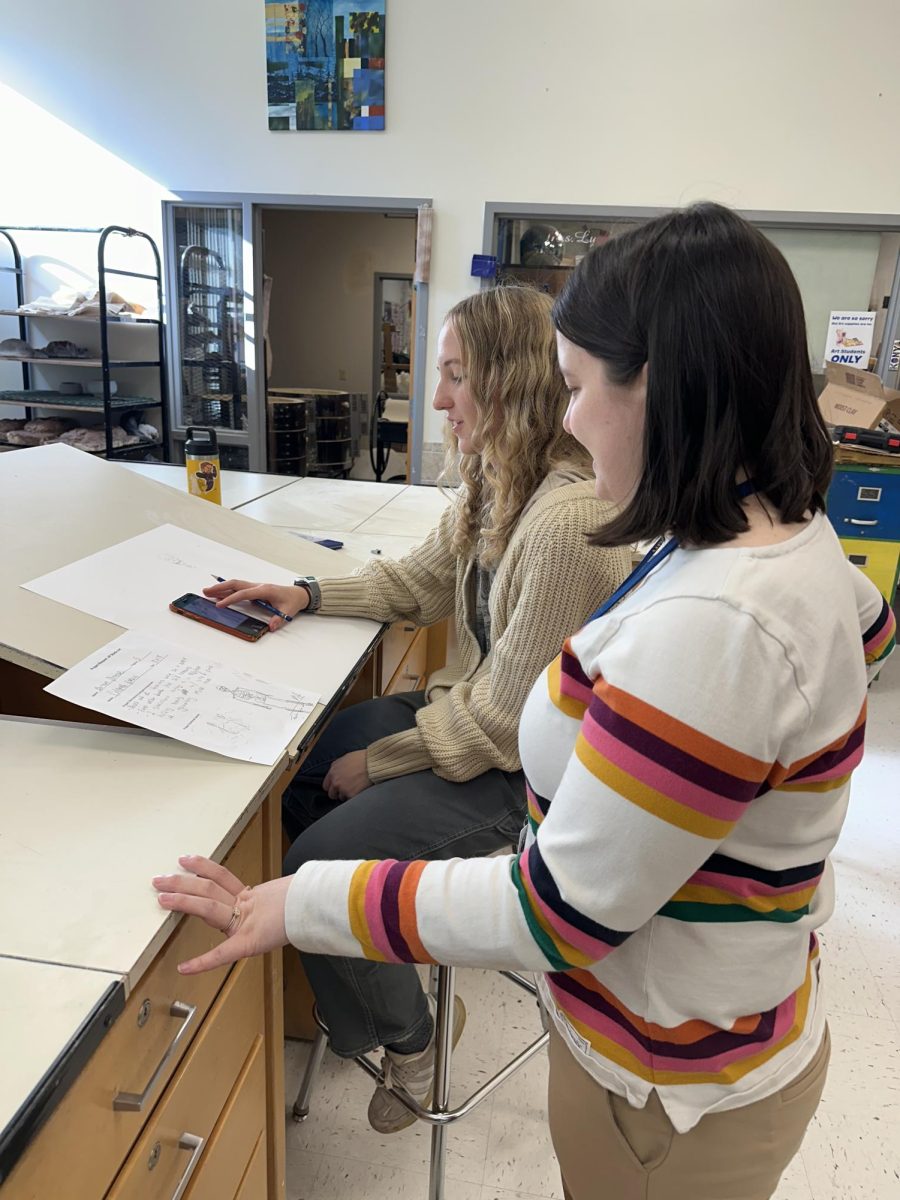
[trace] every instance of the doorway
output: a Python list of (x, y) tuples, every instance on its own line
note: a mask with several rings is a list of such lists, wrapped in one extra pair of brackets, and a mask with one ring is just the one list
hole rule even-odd
[[(379, 483), (383, 479), (394, 482), (408, 477), (410, 371), (412, 351), (412, 326), (414, 311), (413, 275), (376, 272), (374, 283), (374, 299), (372, 393), (374, 397), (369, 435), (369, 458), (374, 477)], [(392, 461), (397, 456), (402, 456), (402, 462)], [(399, 475), (394, 473), (402, 466), (404, 471)]]
[[(230, 467), (287, 474), (317, 474), (372, 479), (377, 477), (370, 448), (381, 381), (372, 375), (378, 335), (373, 320), (380, 280), (412, 278), (417, 269), (417, 238), (423, 211), (430, 218), (430, 201), (417, 199), (185, 193), (163, 205), (169, 306), (173, 457), (178, 462), (187, 426), (197, 422), (198, 404), (219, 432), (219, 441)], [(408, 354), (408, 371), (387, 374), (395, 428), (405, 416), (406, 443), (396, 436), (387, 476), (420, 481), (428, 284), (414, 281), (408, 306), (408, 346), (392, 351), (389, 368), (399, 368)], [(199, 340), (194, 325), (209, 335), (213, 322), (197, 300), (228, 294), (225, 314), (214, 314), (229, 338)]]
[[(402, 403), (400, 391), (405, 390), (406, 422), (408, 415), (412, 282), (416, 249), (416, 214), (358, 213), (269, 208), (261, 212), (262, 247), (268, 319), (265, 329), (268, 407), (279, 397), (307, 396), (307, 473), (374, 480), (379, 396), (385, 388)], [(269, 429), (270, 469), (280, 470), (279, 434)], [(387, 338), (390, 356), (377, 378), (372, 371), (375, 358), (383, 358)], [(376, 332), (372, 314), (376, 307), (383, 313)], [(405, 453), (401, 465), (404, 480), (407, 475)], [(385, 304), (391, 320), (382, 320)], [(397, 289), (404, 279), (405, 298)]]

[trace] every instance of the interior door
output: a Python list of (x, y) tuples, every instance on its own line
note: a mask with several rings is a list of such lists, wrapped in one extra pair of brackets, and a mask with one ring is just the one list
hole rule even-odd
[(250, 461), (247, 354), (246, 350), (248, 315), (244, 282), (245, 262), (244, 212), (241, 203), (213, 205), (174, 202), (167, 204), (166, 253), (170, 298), (169, 313), (172, 372), (172, 422), (177, 457), (185, 430), (191, 426), (211, 427), (217, 432), (223, 469), (249, 469)]

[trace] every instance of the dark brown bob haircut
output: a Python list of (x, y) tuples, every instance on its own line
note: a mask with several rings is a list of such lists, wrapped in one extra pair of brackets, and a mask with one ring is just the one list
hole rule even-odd
[(603, 361), (611, 383), (630, 384), (647, 363), (647, 398), (641, 476), (632, 500), (590, 540), (597, 546), (614, 546), (673, 533), (683, 544), (723, 543), (748, 528), (735, 485), (743, 470), (789, 524), (822, 509), (832, 469), (832, 445), (816, 401), (808, 356), (804, 313), (797, 284), (782, 254), (761, 232), (728, 208), (712, 203), (700, 203), (653, 220), (590, 251), (571, 275), (552, 310), (557, 329), (571, 342)]

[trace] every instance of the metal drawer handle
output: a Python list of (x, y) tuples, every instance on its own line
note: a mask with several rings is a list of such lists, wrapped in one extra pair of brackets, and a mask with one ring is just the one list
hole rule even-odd
[(178, 1148), (192, 1151), (191, 1157), (183, 1175), (175, 1191), (172, 1196), (172, 1200), (181, 1200), (188, 1185), (195, 1171), (200, 1157), (203, 1151), (206, 1139), (197, 1135), (184, 1132), (179, 1139)]
[(402, 628), (403, 632), (410, 633), (415, 631), (416, 627), (413, 625), (404, 625)]
[(120, 1111), (141, 1112), (160, 1079), (168, 1063), (184, 1041), (198, 1007), (174, 1000), (169, 1011), (169, 1016), (182, 1018), (182, 1023), (166, 1050), (146, 1086), (141, 1093), (119, 1092), (113, 1100), (113, 1110)]
[(879, 523), (877, 519), (868, 519), (846, 518), (845, 520), (852, 525), (857, 526), (874, 527)]

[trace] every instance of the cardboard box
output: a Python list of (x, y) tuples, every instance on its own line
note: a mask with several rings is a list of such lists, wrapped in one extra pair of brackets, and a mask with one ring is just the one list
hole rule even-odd
[(854, 426), (867, 429), (875, 429), (883, 419), (900, 429), (900, 391), (885, 387), (877, 374), (829, 362), (825, 367), (826, 385), (819, 398), (819, 407), (827, 424)]

